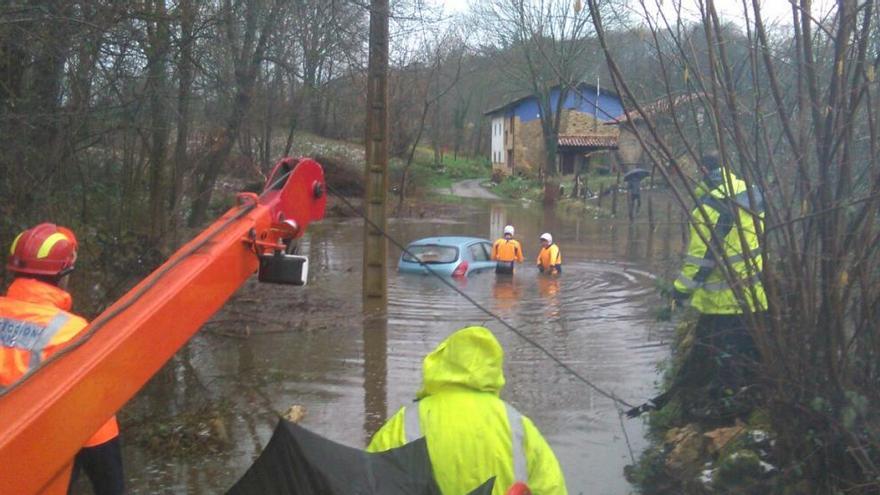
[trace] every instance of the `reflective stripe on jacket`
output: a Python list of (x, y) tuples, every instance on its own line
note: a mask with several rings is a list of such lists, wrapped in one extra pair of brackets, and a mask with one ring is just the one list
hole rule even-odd
[(549, 273), (551, 268), (562, 264), (562, 260), (560, 251), (557, 245), (554, 243), (545, 248), (542, 247), (537, 257), (537, 265), (543, 267), (545, 273)]
[(728, 171), (726, 178), (718, 172), (714, 178), (710, 177), (710, 185), (717, 185), (709, 190), (702, 188), (697, 208), (692, 211), (690, 222), (690, 236), (687, 254), (680, 274), (674, 283), (676, 290), (692, 294), (691, 305), (703, 314), (740, 314), (744, 311), (737, 300), (736, 291), (732, 288), (719, 265), (725, 263), (723, 259), (716, 260), (714, 254), (703, 239), (713, 242), (728, 260), (740, 290), (752, 311), (762, 311), (767, 309), (766, 295), (760, 280), (763, 260), (756, 227), (762, 226), (763, 218), (762, 198), (757, 190), (752, 190), (753, 205), (750, 200), (747, 184)]
[(468, 327), (450, 336), (425, 358), (423, 366), (423, 386), (417, 395), (419, 403), (401, 409), (375, 434), (367, 450), (372, 452), (383, 451), (400, 446), (420, 436), (425, 435), (436, 480), (442, 492), (447, 495), (467, 493), (495, 476), (494, 495), (503, 495), (515, 481), (526, 481), (534, 494), (562, 495), (567, 493), (563, 475), (555, 455), (532, 421), (501, 400), (499, 393), (505, 382), (502, 370), (503, 351), (490, 331), (481, 327)]
[[(16, 278), (10, 286), (6, 296), (0, 297), (0, 386), (7, 387), (34, 371), (48, 358), (68, 345), (84, 332), (88, 324), (86, 320), (69, 312), (72, 305), (70, 294), (60, 288), (30, 278)], [(118, 426), (114, 416), (86, 442), (85, 446), (95, 446), (110, 440), (118, 435)]]
[(496, 261), (511, 262), (515, 261), (522, 263), (524, 259), (521, 244), (516, 240), (512, 239), (500, 238), (494, 242), (492, 253), (492, 260)]

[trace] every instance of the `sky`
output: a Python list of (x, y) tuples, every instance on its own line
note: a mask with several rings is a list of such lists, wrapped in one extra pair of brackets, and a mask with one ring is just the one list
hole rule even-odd
[[(790, 3), (786, 0), (762, 0), (762, 14), (766, 23), (778, 22), (790, 25), (791, 13)], [(722, 19), (726, 17), (733, 22), (740, 23), (742, 15), (742, 0), (716, 0), (716, 6)], [(697, 0), (646, 0), (647, 4), (655, 4), (659, 1), (666, 14), (670, 19), (675, 15), (674, 2), (682, 1), (683, 10), (696, 12)], [(431, 3), (442, 5), (447, 16), (464, 12), (468, 9), (469, 0), (427, 0)], [(814, 7), (814, 13), (825, 12), (828, 8), (822, 8), (832, 3), (831, 0), (819, 0), (814, 3), (821, 7)], [(639, 5), (639, 0), (621, 0), (620, 4), (629, 3), (633, 5)], [(582, 4), (586, 4), (586, 0), (582, 0)]]

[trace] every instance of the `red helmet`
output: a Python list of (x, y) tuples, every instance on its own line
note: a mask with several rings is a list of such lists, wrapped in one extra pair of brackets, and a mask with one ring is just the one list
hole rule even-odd
[(50, 223), (42, 223), (19, 234), (14, 240), (11, 246), (7, 267), (8, 271), (24, 274), (38, 275), (54, 277), (61, 277), (71, 272), (74, 268), (74, 264), (76, 259), (77, 241), (72, 231), (66, 228)]

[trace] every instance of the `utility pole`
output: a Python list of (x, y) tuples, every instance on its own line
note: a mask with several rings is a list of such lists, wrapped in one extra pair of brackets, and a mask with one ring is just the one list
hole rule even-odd
[(388, 42), (388, 21), (389, 5), (388, 0), (371, 0), (370, 19), (369, 59), (367, 89), (366, 153), (364, 211), (366, 219), (364, 229), (363, 296), (365, 300), (386, 297), (387, 276), (386, 272), (387, 242), (382, 232), (373, 225), (385, 230), (387, 226), (386, 211), (386, 203), (388, 156), (388, 133), (389, 135), (387, 102)]

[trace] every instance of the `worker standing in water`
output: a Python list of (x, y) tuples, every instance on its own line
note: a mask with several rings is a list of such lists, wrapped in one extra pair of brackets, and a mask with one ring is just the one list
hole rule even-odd
[(495, 241), (492, 251), (492, 260), (496, 261), (496, 274), (503, 274), (512, 275), (514, 270), (514, 263), (522, 263), (524, 259), (523, 251), (521, 245), (517, 240), (513, 239), (515, 231), (513, 225), (506, 225), (503, 232), (503, 237)]
[(537, 258), (537, 267), (541, 273), (549, 275), (556, 275), (561, 274), (562, 257), (558, 246), (553, 241), (551, 233), (544, 233), (540, 236), (541, 248)]
[[(49, 223), (43, 223), (21, 233), (13, 240), (6, 269), (14, 278), (5, 296), (0, 297), (0, 386), (8, 387), (36, 370), (45, 360), (83, 336), (88, 325), (86, 320), (70, 312), (73, 300), (67, 289), (70, 274), (74, 269), (77, 253), (77, 240), (71, 230)], [(96, 495), (116, 495), (124, 492), (124, 478), (118, 425), (114, 415), (87, 440), (75, 458), (70, 484), (76, 480), (79, 469), (84, 469), (91, 482)]]
[(701, 157), (699, 164), (703, 180), (696, 192), (698, 204), (691, 214), (688, 249), (679, 277), (675, 280), (673, 298), (680, 303), (690, 299), (692, 307), (699, 312), (692, 352), (681, 373), (691, 387), (709, 386), (709, 395), (720, 414), (733, 413), (739, 404), (730, 398), (756, 384), (755, 368), (759, 359), (759, 353), (750, 333), (744, 315), (745, 309), (759, 318), (767, 309), (767, 299), (761, 280), (763, 257), (758, 233), (763, 230), (763, 199), (758, 188), (750, 189), (721, 158), (717, 152), (711, 152)]
[(503, 349), (491, 331), (484, 327), (472, 326), (455, 331), (424, 358), (422, 387), (416, 395), (416, 401), (400, 409), (373, 437), (367, 449), (371, 452), (380, 452), (401, 446), (424, 436), (437, 484), (443, 494), (456, 495), (467, 493), (494, 477), (493, 494), (522, 493), (525, 485), (536, 495), (567, 495), (565, 480), (555, 454), (532, 421), (499, 397), (505, 382), (503, 367)]

